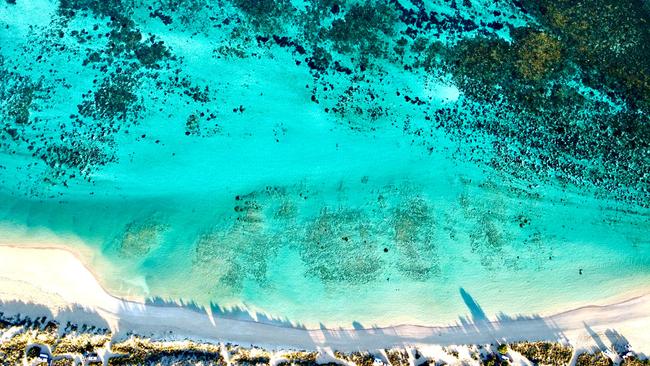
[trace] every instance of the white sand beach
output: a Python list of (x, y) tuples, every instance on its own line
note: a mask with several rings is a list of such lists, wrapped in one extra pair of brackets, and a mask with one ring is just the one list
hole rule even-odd
[(367, 329), (304, 329), (242, 320), (226, 319), (182, 307), (146, 305), (142, 302), (125, 300), (112, 296), (103, 289), (91, 272), (72, 252), (58, 248), (29, 248), (0, 246), (0, 310), (6, 314), (17, 313), (36, 316), (50, 315), (61, 321), (85, 322), (107, 325), (115, 333), (133, 332), (145, 336), (151, 335), (162, 338), (177, 339), (181, 338), (249, 344), (273, 348), (328, 349), (346, 351), (365, 349), (369, 350), (401, 346), (449, 345), (456, 344), (482, 344), (528, 340), (558, 340), (567, 342), (579, 349), (607, 348), (612, 342), (612, 334), (626, 339), (636, 352), (650, 354), (650, 295), (641, 295), (604, 306), (587, 306), (548, 316), (492, 317), (488, 315), (488, 319), (459, 320), (456, 324), (444, 324), (434, 327), (404, 325)]

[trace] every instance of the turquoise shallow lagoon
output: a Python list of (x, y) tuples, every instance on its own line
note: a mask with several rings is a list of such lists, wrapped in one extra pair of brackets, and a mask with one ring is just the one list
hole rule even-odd
[[(114, 294), (143, 296), (156, 303), (192, 303), (217, 309), (233, 317), (249, 312), (308, 325), (439, 324), (471, 312), (462, 288), (489, 314), (528, 315), (593, 303), (648, 287), (650, 256), (646, 135), (640, 134), (626, 150), (642, 154), (636, 161), (618, 154), (627, 176), (640, 171), (641, 179), (606, 175), (608, 160), (590, 144), (574, 143), (581, 153), (553, 150), (548, 141), (512, 140), (521, 127), (520, 113), (471, 94), (462, 80), (441, 63), (415, 67), (426, 55), (396, 50), (409, 27), (403, 17), (374, 19), (376, 29), (344, 17), (358, 9), (357, 16), (372, 23), (365, 8), (319, 2), (294, 4), (289, 17), (281, 2), (265, 2), (261, 18), (248, 2), (178, 2), (177, 7), (129, 2), (21, 0), (0, 4), (0, 39), (3, 133), (0, 167), (0, 222), (4, 244), (61, 243), (91, 250), (101, 280)], [(527, 25), (533, 17), (513, 6), (473, 1), (473, 7), (412, 3), (448, 17), (450, 25), (471, 18), (478, 28), (438, 25), (438, 39), (453, 50), (461, 39), (489, 36), (512, 41), (508, 30)], [(588, 98), (576, 128), (591, 124), (591, 114), (617, 116), (627, 109), (625, 101), (577, 81), (562, 83)], [(354, 41), (337, 33), (309, 44), (311, 27), (333, 30), (339, 17), (365, 38)], [(394, 2), (372, 12), (400, 13)], [(542, 130), (565, 136), (565, 130), (545, 126)], [(484, 26), (491, 22), (505, 22), (509, 27)], [(482, 130), (492, 122), (502, 129)], [(557, 136), (550, 140), (565, 149)]]

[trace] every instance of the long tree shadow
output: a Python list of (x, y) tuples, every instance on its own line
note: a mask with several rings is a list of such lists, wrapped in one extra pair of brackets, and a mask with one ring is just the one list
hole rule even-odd
[(58, 309), (55, 313), (48, 307), (43, 305), (20, 301), (0, 301), (0, 319), (10, 319), (12, 324), (24, 325), (39, 318), (45, 318), (41, 323), (48, 321), (53, 321), (59, 324), (59, 331), (62, 332), (66, 324), (81, 324), (108, 331), (111, 327), (109, 323), (100, 314), (93, 310), (79, 305), (70, 305), (66, 307)]
[(292, 321), (289, 318), (277, 317), (257, 311), (253, 311), (243, 306), (236, 305), (230, 306), (223, 306), (213, 302), (207, 306), (201, 305), (193, 301), (163, 299), (162, 297), (152, 297), (145, 300), (145, 305), (161, 307), (181, 307), (210, 316), (243, 321), (256, 322), (264, 324), (300, 329), (307, 329), (304, 325), (298, 322)]
[[(607, 339), (612, 346), (612, 349), (618, 353), (623, 355), (631, 351), (631, 346), (629, 342), (626, 337), (625, 337), (614, 329), (608, 329), (603, 333)], [(641, 357), (646, 358), (642, 354)]]
[(583, 322), (585, 330), (593, 340), (596, 345), (596, 351), (603, 351), (607, 349), (607, 347), (604, 342), (601, 338), (599, 334), (593, 330), (590, 326)]
[[(275, 317), (260, 313), (253, 312), (243, 307), (224, 307), (213, 304), (207, 309), (192, 302), (169, 301), (160, 298), (148, 299), (148, 304), (160, 307), (181, 307), (206, 315), (210, 312), (214, 317), (212, 325), (205, 323), (203, 327), (223, 328), (224, 324), (233, 325), (232, 321), (243, 321), (250, 324), (260, 334), (268, 332), (277, 334), (277, 345), (287, 344), (287, 339), (292, 340), (291, 345), (299, 347), (318, 347), (325, 346), (341, 350), (350, 350), (373, 349), (385, 347), (401, 347), (407, 345), (427, 343), (444, 345), (461, 344), (509, 343), (519, 341), (547, 340), (552, 341), (566, 341), (564, 334), (553, 322), (538, 315), (510, 315), (503, 313), (497, 313), (491, 318), (476, 299), (465, 288), (459, 288), (459, 295), (469, 311), (469, 317), (460, 316), (455, 324), (439, 326), (400, 325), (385, 327), (363, 325), (360, 321), (352, 321), (349, 326), (330, 327), (324, 324), (315, 329), (308, 329), (303, 325), (285, 318)], [(255, 334), (251, 334), (248, 339), (253, 339)]]
[[(283, 318), (252, 312), (242, 307), (222, 307), (212, 304), (208, 309), (193, 302), (170, 301), (159, 298), (149, 299), (146, 305), (116, 299), (119, 308), (112, 310), (118, 319), (114, 329), (115, 333), (126, 334), (144, 329), (148, 332), (145, 336), (167, 336), (173, 328), (176, 335), (243, 344), (260, 344), (309, 349), (324, 347), (346, 351), (395, 347), (418, 344), (436, 344), (441, 345), (466, 344), (507, 343), (519, 341), (566, 341), (563, 331), (549, 318), (543, 318), (538, 315), (509, 315), (504, 313), (488, 314), (477, 300), (465, 288), (459, 288), (459, 295), (469, 311), (469, 316), (461, 317), (453, 324), (441, 326), (399, 325), (384, 327), (365, 325), (358, 321), (351, 322), (348, 326), (332, 328), (325, 324), (310, 330), (303, 325)], [(109, 326), (100, 315), (82, 307), (71, 307), (65, 311), (54, 314), (47, 308), (24, 303), (0, 303), (0, 309), (25, 309), (63, 321), (83, 319), (94, 320), (98, 325)], [(613, 332), (607, 337), (618, 337)]]
[(482, 308), (476, 301), (462, 286), (459, 290), (461, 297), (468, 308), (474, 322), (484, 322), (488, 320), (487, 316)]
[(545, 319), (538, 315), (519, 315), (513, 316), (498, 312), (492, 320), (479, 303), (466, 289), (459, 288), (460, 296), (470, 313), (467, 317), (461, 316), (455, 324), (440, 326), (399, 325), (387, 327), (364, 327), (358, 322), (353, 322), (353, 329), (332, 329), (321, 326), (319, 334), (322, 338), (323, 343), (345, 349), (376, 349), (378, 344), (384, 347), (403, 347), (407, 345), (422, 344), (454, 345), (461, 344), (510, 343), (520, 341), (563, 341), (567, 340), (561, 329), (554, 324), (551, 320)]
[(471, 318), (461, 317), (459, 319), (460, 324), (465, 332), (470, 335), (476, 335), (478, 338), (486, 340), (490, 338), (497, 343), (508, 343), (520, 341), (526, 341), (549, 340), (566, 342), (567, 338), (561, 330), (553, 321), (544, 318), (537, 314), (525, 315), (511, 315), (501, 312), (495, 315), (494, 320), (490, 320), (486, 313), (476, 300), (462, 287), (459, 291), (464, 302), (471, 314)]
[(461, 286), (459, 292), (463, 301), (470, 312), (470, 317), (459, 317), (460, 324), (465, 328), (470, 328), (478, 330), (482, 332), (488, 332), (493, 331), (493, 327), (485, 312), (475, 299), (463, 288)]
[(639, 353), (635, 352), (627, 338), (614, 329), (606, 329), (604, 332), (600, 333), (595, 330), (587, 324), (583, 322), (586, 333), (592, 338), (595, 345), (590, 351), (593, 352), (611, 350), (617, 354), (623, 356), (631, 352), (636, 356), (644, 359), (648, 357), (643, 353)]

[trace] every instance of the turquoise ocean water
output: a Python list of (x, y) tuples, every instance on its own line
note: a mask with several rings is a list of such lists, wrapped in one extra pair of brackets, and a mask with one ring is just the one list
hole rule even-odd
[[(331, 40), (322, 42), (329, 55), (325, 72), (319, 69), (318, 47), (303, 41), (310, 23), (329, 27), (354, 5), (327, 5), (326, 20), (308, 20), (310, 2), (293, 3), (292, 16), (275, 15), (277, 1), (250, 8), (245, 2), (155, 2), (19, 0), (0, 4), (0, 45), (4, 136), (0, 158), (0, 223), (5, 243), (56, 241), (91, 248), (103, 283), (114, 293), (146, 296), (153, 302), (190, 302), (217, 307), (236, 316), (240, 308), (297, 323), (334, 325), (447, 322), (469, 312), (458, 290), (464, 289), (490, 314), (531, 314), (594, 302), (646, 286), (650, 270), (650, 215), (643, 193), (625, 199), (596, 184), (578, 183), (545, 166), (500, 166), (495, 135), (460, 125), (435, 127), (434, 110), (450, 110), (462, 118), (488, 118), (510, 121), (469, 95), (446, 69), (405, 68), (409, 52), (398, 59), (363, 48), (355, 54)], [(520, 28), (535, 20), (514, 6), (473, 1), (472, 9), (444, 2), (425, 5), (439, 13), (471, 18), (477, 24), (501, 21)], [(449, 44), (481, 35), (480, 30), (440, 27), (438, 39)], [(492, 36), (509, 40), (508, 28), (491, 27)], [(391, 55), (398, 36), (381, 35), (379, 42), (388, 42)], [(613, 115), (622, 107), (615, 98), (608, 101)], [(578, 83), (572, 87), (579, 92), (593, 89)], [(407, 27), (397, 21), (395, 35)], [(647, 180), (638, 182), (641, 192), (648, 187)], [(267, 16), (254, 18), (260, 6)], [(359, 57), (367, 63), (359, 72)], [(365, 44), (367, 36), (351, 43)], [(592, 99), (608, 97), (591, 92)], [(526, 148), (512, 143), (510, 150)]]

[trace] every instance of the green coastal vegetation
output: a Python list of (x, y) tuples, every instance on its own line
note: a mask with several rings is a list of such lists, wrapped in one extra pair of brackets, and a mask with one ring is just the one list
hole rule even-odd
[(570, 348), (557, 343), (536, 342), (534, 343), (516, 343), (511, 345), (510, 348), (515, 351), (518, 352), (536, 364), (541, 365), (568, 365), (573, 355), (573, 350)]
[[(153, 339), (132, 334), (116, 337), (107, 329), (69, 323), (63, 326), (44, 317), (34, 318), (19, 316), (6, 317), (0, 312), (0, 365), (13, 366), (26, 362), (30, 365), (46, 364), (38, 359), (43, 353), (49, 356), (52, 365), (60, 366), (90, 364), (117, 366), (133, 366), (137, 365), (156, 366), (170, 365), (261, 366), (279, 365), (284, 366), (378, 366), (377, 361), (386, 366), (403, 366), (413, 365), (421, 366), (466, 365), (469, 360), (483, 366), (508, 366), (513, 352), (519, 354), (534, 365), (547, 366), (568, 366), (577, 351), (576, 366), (614, 366), (613, 360), (603, 352), (586, 352), (573, 349), (570, 345), (554, 342), (525, 342), (461, 346), (470, 356), (470, 360), (462, 359), (456, 346), (443, 347), (444, 358), (438, 359), (426, 357), (415, 347), (385, 349), (372, 352), (365, 351), (347, 352), (334, 351), (329, 361), (324, 361), (319, 352), (306, 350), (270, 349), (226, 343), (210, 343), (187, 340), (173, 340)], [(617, 355), (622, 358), (619, 366), (641, 366), (650, 365), (650, 360), (640, 358), (631, 351)]]

